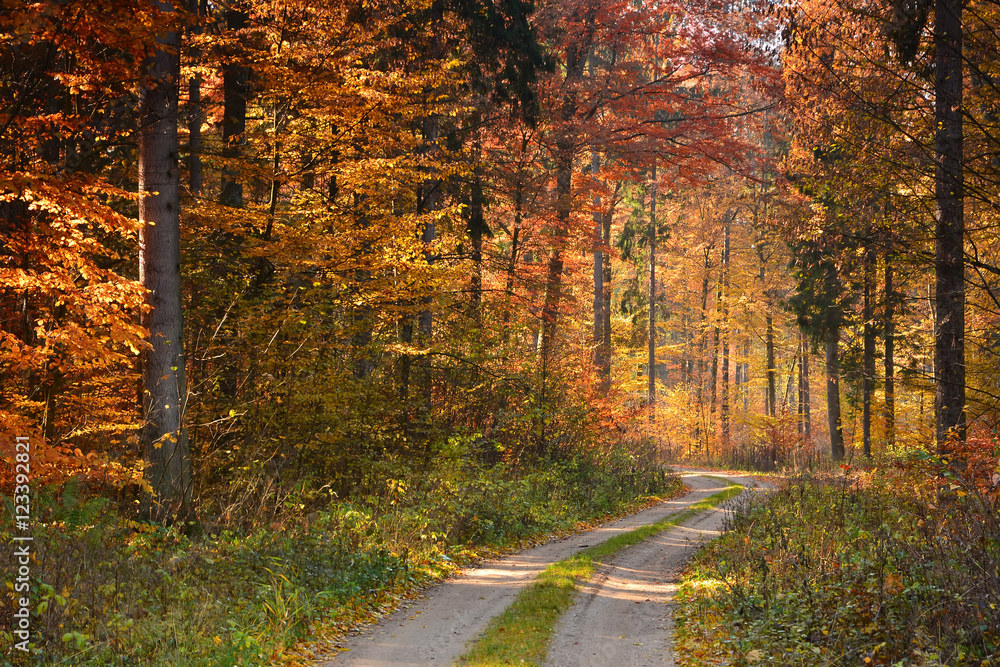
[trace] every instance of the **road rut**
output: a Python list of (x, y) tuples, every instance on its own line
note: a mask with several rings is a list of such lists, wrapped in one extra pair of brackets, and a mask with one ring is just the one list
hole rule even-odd
[[(726, 510), (720, 508), (707, 511), (617, 554), (599, 567), (591, 580), (582, 586), (574, 606), (558, 621), (545, 665), (552, 667), (609, 667), (674, 666), (672, 645), (674, 604), (673, 599), (685, 563), (703, 543), (719, 535)], [(745, 486), (762, 485), (743, 477), (728, 477)], [(690, 485), (698, 473), (680, 471)]]

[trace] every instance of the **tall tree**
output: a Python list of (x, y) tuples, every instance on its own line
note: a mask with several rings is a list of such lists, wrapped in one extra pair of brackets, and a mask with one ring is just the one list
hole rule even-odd
[(801, 328), (809, 334), (813, 342), (824, 346), (826, 355), (827, 401), (831, 454), (834, 460), (841, 460), (845, 454), (840, 394), (841, 378), (840, 334), (852, 306), (852, 296), (838, 272), (838, 247), (829, 245), (829, 240), (809, 240), (794, 244), (796, 291), (789, 300), (789, 306), (796, 315)]
[(593, 46), (598, 10), (597, 2), (589, 1), (573, 4), (569, 22), (580, 26), (580, 31), (572, 36), (563, 46), (564, 72), (559, 103), (553, 160), (555, 164), (555, 216), (554, 227), (551, 231), (552, 243), (547, 264), (544, 303), (541, 315), (541, 329), (539, 341), (539, 351), (542, 368), (548, 370), (552, 362), (563, 288), (564, 255), (569, 237), (569, 226), (573, 205), (572, 184), (578, 139), (574, 126), (580, 103), (579, 85)]
[[(143, 512), (151, 519), (166, 521), (186, 518), (191, 509), (191, 460), (184, 416), (187, 400), (181, 302), (180, 263), (178, 135), (179, 33), (176, 27), (167, 25), (158, 37), (155, 50), (144, 62), (145, 76), (140, 90), (138, 167), (139, 173), (139, 217), (142, 228), (140, 237), (139, 280), (148, 292), (146, 306), (142, 312), (142, 323), (149, 333), (149, 346), (142, 356), (143, 386), (142, 404), (144, 423), (141, 432), (141, 440), (147, 464), (146, 477), (152, 491)], [(160, 6), (167, 22), (173, 20), (171, 6), (162, 2)]]
[(935, 340), (936, 393), (935, 398), (937, 439), (939, 448), (945, 450), (949, 437), (965, 438), (966, 426), (965, 403), (965, 257), (963, 111), (963, 47), (962, 0), (935, 0), (934, 40), (935, 146), (936, 158), (935, 181), (936, 219), (935, 240), (935, 298), (937, 309)]
[(655, 158), (651, 169), (648, 249), (649, 253), (648, 276), (648, 346), (648, 383), (647, 392), (650, 422), (655, 422), (657, 343), (657, 327), (656, 310), (657, 303), (656, 262), (656, 245), (657, 225), (656, 210), (657, 188), (657, 172)]
[(884, 368), (884, 425), (886, 444), (891, 447), (895, 440), (895, 396), (896, 392), (895, 379), (895, 304), (893, 260), (890, 253), (886, 251), (884, 261), (884, 313), (883, 317), (884, 331), (884, 352), (883, 356)]
[(862, 417), (863, 449), (865, 457), (870, 460), (872, 456), (872, 403), (874, 390), (876, 334), (874, 316), (876, 253), (869, 240), (869, 247), (865, 249), (863, 264), (863, 281), (862, 314), (863, 326), (862, 401)]
[(731, 417), (730, 394), (730, 338), (729, 285), (731, 277), (731, 237), (733, 213), (728, 209), (725, 215), (723, 246), (721, 263), (720, 296), (722, 314), (721, 333), (722, 371), (720, 406), (721, 433), (722, 439), (721, 445), (728, 449), (730, 438), (730, 421)]
[(225, 9), (225, 27), (232, 44), (228, 50), (227, 59), (223, 66), (223, 95), (224, 101), (222, 121), (222, 153), (225, 163), (221, 176), (220, 204), (242, 209), (244, 202), (243, 182), (240, 172), (242, 167), (238, 163), (243, 156), (243, 145), (246, 140), (247, 104), (249, 68), (241, 62), (243, 54), (237, 48), (249, 23), (249, 14), (243, 0), (230, 0)]

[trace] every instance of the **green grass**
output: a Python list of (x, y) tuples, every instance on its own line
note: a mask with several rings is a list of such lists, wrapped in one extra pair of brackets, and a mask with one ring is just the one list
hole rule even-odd
[(743, 487), (731, 485), (724, 490), (678, 513), (651, 524), (614, 536), (606, 541), (547, 567), (533, 584), (523, 590), (508, 609), (489, 623), (483, 634), (459, 660), (459, 664), (474, 667), (505, 665), (539, 665), (544, 661), (553, 629), (560, 616), (572, 605), (578, 585), (593, 576), (595, 568), (602, 560), (629, 546), (639, 543), (669, 527), (677, 525), (705, 510), (714, 508), (742, 491)]

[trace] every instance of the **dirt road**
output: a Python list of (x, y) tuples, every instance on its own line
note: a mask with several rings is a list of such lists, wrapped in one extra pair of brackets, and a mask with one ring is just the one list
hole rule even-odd
[[(594, 577), (582, 587), (574, 605), (560, 620), (549, 648), (546, 665), (554, 667), (609, 667), (674, 666), (672, 651), (674, 595), (685, 563), (703, 543), (717, 536), (722, 527), (725, 509), (705, 511), (686, 522), (619, 553), (598, 569)], [(751, 479), (726, 476), (746, 486), (766, 486)], [(688, 484), (704, 477), (694, 477), (696, 473), (679, 470)]]
[[(523, 586), (531, 582), (546, 566), (618, 534), (660, 520), (723, 489), (723, 484), (687, 471), (682, 473), (692, 492), (592, 531), (549, 543), (466, 571), (426, 591), (424, 598), (390, 616), (363, 634), (343, 643), (349, 650), (322, 664), (326, 667), (367, 667), (433, 665), (451, 666), (488, 621), (509, 606)], [(722, 511), (704, 513), (679, 526), (619, 554), (581, 593), (580, 598), (560, 624), (550, 652), (550, 665), (628, 665), (667, 664), (669, 649), (663, 639), (669, 620), (674, 575), (702, 537), (715, 535), (721, 524)]]

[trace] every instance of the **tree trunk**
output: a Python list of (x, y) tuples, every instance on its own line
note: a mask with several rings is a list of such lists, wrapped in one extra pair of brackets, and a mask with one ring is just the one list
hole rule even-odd
[(729, 329), (729, 313), (728, 294), (730, 275), (731, 230), (732, 212), (727, 210), (725, 221), (721, 270), (722, 274), (721, 287), (719, 294), (722, 318), (721, 327), (722, 373), (720, 405), (720, 414), (722, 445), (728, 447), (730, 434), (730, 352)]
[[(611, 252), (604, 252), (602, 257), (603, 265), (603, 305), (602, 312), (604, 321), (602, 329), (603, 337), (599, 369), (602, 379), (600, 387), (601, 395), (606, 395), (611, 391), (612, 350), (611, 340), (612, 336), (611, 322), (612, 302), (612, 285)], [(602, 242), (604, 248), (609, 248), (611, 241), (611, 227), (613, 219), (615, 203), (622, 182), (618, 181), (611, 201), (604, 212), (602, 222)]]
[[(428, 295), (421, 298), (421, 308), (418, 314), (418, 339), (421, 346), (430, 347), (433, 339), (433, 324), (432, 297)], [(422, 187), (423, 195), (422, 207), (418, 212), (426, 213), (439, 209), (440, 179), (434, 179), (425, 182)], [(420, 372), (418, 381), (425, 408), (429, 413), (432, 395), (432, 382), (429, 358), (424, 357), (419, 363)], [(432, 218), (425, 223), (421, 236), (424, 247), (424, 258), (429, 266), (436, 262), (432, 249), (436, 236), (436, 226)], [(430, 130), (426, 136), (429, 142), (434, 143), (437, 139), (438, 123), (436, 118), (431, 118)]]
[(705, 379), (707, 363), (708, 334), (707, 315), (707, 303), (710, 281), (711, 255), (711, 247), (706, 247), (704, 251), (704, 273), (702, 283), (700, 309), (700, 318), (698, 330), (697, 369), (694, 379), (697, 384), (697, 410), (699, 418), (699, 425), (696, 430), (696, 439), (700, 439), (702, 432), (701, 425), (704, 416), (705, 392)]
[(792, 401), (798, 397), (795, 392), (796, 384), (796, 369), (799, 362), (799, 358), (796, 354), (792, 359), (783, 399), (783, 404), (787, 409), (790, 415), (792, 411)]
[[(398, 361), (399, 369), (399, 376), (398, 395), (400, 400), (404, 405), (404, 414), (408, 414), (408, 409), (405, 405), (409, 398), (409, 394), (412, 364), (413, 361), (412, 356), (404, 352), (400, 357)], [(411, 316), (405, 316), (399, 325), (399, 332), (398, 334), (400, 342), (407, 346), (411, 345), (413, 341), (413, 327)], [(406, 417), (407, 429), (409, 420)]]
[(766, 330), (765, 334), (767, 373), (766, 399), (768, 416), (774, 418), (776, 415), (776, 378), (773, 318), (769, 312), (766, 316)]
[(826, 344), (827, 405), (832, 458), (835, 462), (843, 459), (845, 454), (842, 425), (839, 387), (840, 383), (839, 338), (839, 329), (835, 328), (832, 332), (828, 334)]
[(552, 245), (549, 256), (546, 277), (544, 301), (541, 320), (541, 332), (539, 342), (540, 361), (544, 372), (549, 373), (557, 328), (558, 314), (562, 296), (562, 276), (564, 264), (563, 254), (568, 238), (568, 227), (571, 210), (571, 189), (573, 156), (572, 145), (567, 138), (561, 138), (557, 143), (556, 172), (556, 227), (552, 235)]
[(649, 419), (651, 423), (655, 422), (655, 413), (656, 391), (655, 381), (656, 371), (656, 220), (657, 174), (655, 157), (651, 175), (650, 198), (649, 252), (649, 290), (648, 297), (649, 305), (648, 328), (648, 393)]
[(484, 198), (482, 176), (479, 170), (474, 169), (470, 197), (470, 210), (468, 232), (470, 238), (473, 269), (471, 280), (470, 311), (473, 319), (479, 326), (482, 322), (483, 270), (483, 238), (489, 231), (486, 226), (484, 214)]
[[(200, 196), (203, 186), (203, 168), (201, 154), (202, 150), (201, 141), (201, 130), (204, 113), (202, 108), (201, 93), (202, 78), (200, 74), (194, 74), (188, 82), (189, 99), (187, 112), (188, 130), (188, 156), (189, 188), (192, 196)], [(206, 0), (188, 0), (188, 10), (200, 18), (205, 15), (206, 5)], [(200, 55), (200, 51), (192, 48), (190, 52), (192, 61), (197, 61)], [(200, 34), (202, 30), (200, 24), (191, 30), (193, 34)]]
[(744, 344), (743, 359), (746, 360), (742, 362), (743, 396), (743, 412), (746, 413), (750, 410), (749, 405), (750, 396), (749, 385), (750, 385), (749, 374), (750, 366), (749, 361), (752, 350), (751, 342), (748, 339)]
[(937, 327), (935, 335), (936, 394), (935, 398), (936, 430), (939, 450), (946, 451), (949, 437), (965, 438), (965, 362), (964, 339), (965, 326), (964, 229), (964, 192), (963, 129), (962, 0), (936, 0), (934, 34), (935, 56), (935, 147), (937, 160), (935, 191), (937, 207), (935, 268), (936, 272), (935, 298), (937, 309)]
[(738, 401), (743, 392), (743, 365), (741, 359), (742, 346), (738, 341), (734, 346), (735, 356), (734, 365), (735, 363), (734, 376), (734, 401)]
[[(442, 182), (441, 175), (432, 166), (432, 174), (424, 180), (418, 190), (417, 214), (429, 214), (441, 208)], [(425, 355), (418, 362), (418, 384), (423, 402), (424, 424), (428, 425), (432, 408), (433, 388), (433, 381), (429, 356)], [(429, 294), (421, 298), (421, 307), (417, 317), (418, 322), (417, 329), (419, 344), (425, 348), (431, 348), (433, 341), (433, 297)], [(434, 27), (429, 56), (432, 60), (439, 60), (443, 55), (442, 35), (440, 29), (443, 20), (444, 8), (441, 0), (433, 0), (430, 7), (430, 24)], [(423, 144), (420, 151), (425, 155), (437, 154), (441, 120), (438, 114), (431, 113), (422, 118)], [(430, 215), (424, 225), (421, 236), (424, 247), (423, 254), (425, 262), (429, 265), (433, 265), (437, 259), (432, 246), (437, 239), (434, 217)], [(430, 455), (429, 449), (425, 452)]]
[[(242, 156), (245, 141), (247, 101), (247, 94), (249, 71), (247, 67), (231, 61), (223, 66), (223, 85), (222, 154), (224, 165), (221, 176), (220, 204), (237, 208), (243, 208), (243, 185), (238, 174), (239, 169), (237, 164)], [(245, 9), (240, 4), (233, 2), (226, 11), (226, 26), (228, 31), (235, 32), (246, 29), (249, 18)]]
[(885, 424), (885, 436), (886, 442), (891, 448), (895, 441), (895, 393), (894, 370), (894, 337), (895, 333), (894, 312), (893, 275), (890, 255), (886, 252), (885, 261), (885, 284), (884, 288), (885, 300), (884, 338), (885, 398), (884, 414)]
[[(727, 328), (724, 321), (721, 346), (722, 354), (720, 405), (721, 444), (728, 447), (730, 434), (730, 347)], [(724, 311), (724, 319), (726, 314)]]
[(800, 428), (800, 433), (804, 436), (804, 440), (808, 443), (811, 439), (811, 409), (809, 377), (809, 344), (805, 335), (800, 332), (800, 354), (801, 356), (799, 376), (799, 414), (801, 415)]
[(505, 300), (502, 318), (502, 334), (504, 346), (509, 340), (512, 303), (514, 293), (514, 283), (518, 258), (519, 246), (519, 238), (521, 229), (523, 197), (523, 182), (518, 182), (515, 199), (514, 221), (511, 233), (511, 248), (508, 262), (505, 289)]
[[(595, 369), (597, 373), (597, 383), (598, 394), (603, 396), (607, 394), (604, 388), (604, 375), (603, 371), (605, 351), (603, 346), (604, 340), (604, 273), (603, 216), (601, 208), (602, 202), (600, 197), (595, 195), (593, 199), (593, 277), (593, 336), (592, 341)], [(600, 155), (594, 150), (591, 157), (591, 173), (595, 188), (599, 183)]]
[(272, 156), (272, 171), (269, 192), (268, 217), (262, 236), (263, 240), (270, 240), (273, 230), (281, 187), (281, 177), (280, 173), (281, 163), (281, 143), (279, 139), (282, 123), (277, 104), (273, 110), (273, 124), (274, 142)]
[(143, 425), (140, 436), (147, 465), (145, 476), (152, 490), (144, 505), (143, 514), (156, 521), (184, 520), (190, 513), (191, 485), (190, 455), (187, 434), (183, 421), (186, 397), (181, 299), (179, 225), (180, 210), (177, 125), (179, 63), (178, 58), (178, 33), (170, 32), (157, 37), (157, 50), (144, 63), (148, 78), (140, 90), (139, 111), (139, 219), (143, 226), (140, 237), (139, 280), (148, 291), (147, 304), (151, 307), (142, 313), (142, 324), (149, 332), (150, 349), (144, 351), (142, 357), (143, 383)]
[[(373, 319), (372, 306), (363, 302), (351, 311), (352, 324), (351, 345), (353, 361), (352, 375), (359, 380), (367, 379), (375, 369), (375, 364), (371, 357), (369, 347), (373, 337)], [(368, 204), (367, 195), (355, 192), (353, 196), (354, 210), (354, 227), (363, 234), (368, 228), (370, 223), (367, 211)], [(365, 268), (359, 268), (354, 273), (354, 281), (359, 287), (355, 288), (355, 296), (359, 296), (364, 287), (371, 279), (371, 272)], [(371, 243), (365, 242), (360, 250), (364, 256), (372, 252)]]
[(556, 226), (552, 234), (552, 242), (547, 269), (544, 300), (538, 349), (543, 373), (550, 372), (558, 321), (558, 314), (562, 298), (563, 253), (568, 239), (568, 231), (572, 202), (572, 175), (575, 150), (574, 137), (570, 126), (577, 112), (578, 102), (574, 86), (582, 74), (591, 52), (596, 16), (596, 6), (591, 6), (583, 18), (584, 30), (579, 41), (568, 46), (566, 50), (565, 79), (567, 92), (563, 96), (559, 117), (563, 126), (558, 131), (554, 158), (556, 175)]
[(874, 249), (870, 247), (866, 250), (865, 257), (863, 298), (863, 337), (862, 420), (864, 456), (870, 460), (872, 455), (872, 397), (874, 385), (875, 365), (875, 330), (873, 322), (874, 315), (872, 302), (874, 291), (876, 260)]

